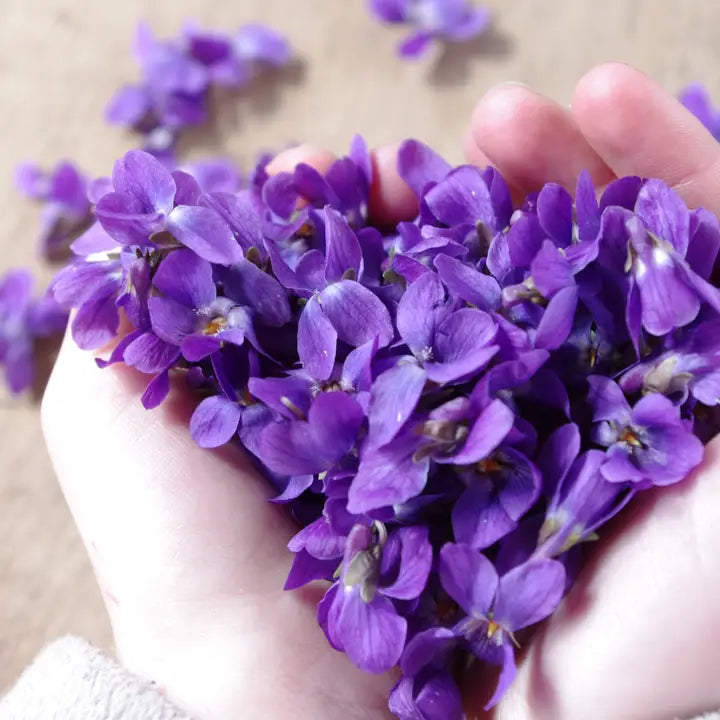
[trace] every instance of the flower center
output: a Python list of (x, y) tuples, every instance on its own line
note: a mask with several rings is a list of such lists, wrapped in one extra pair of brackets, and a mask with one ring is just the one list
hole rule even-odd
[(227, 324), (227, 319), (223, 316), (216, 316), (209, 321), (205, 327), (202, 332), (205, 335), (215, 335), (226, 328)]
[(618, 438), (619, 441), (627, 444), (634, 448), (643, 448), (644, 445), (636, 433), (632, 428), (629, 427), (624, 429)]

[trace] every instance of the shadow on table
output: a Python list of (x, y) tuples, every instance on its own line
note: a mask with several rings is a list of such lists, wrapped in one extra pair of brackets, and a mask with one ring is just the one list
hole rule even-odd
[(472, 73), (472, 65), (488, 57), (501, 58), (512, 52), (513, 42), (510, 36), (492, 27), (482, 35), (470, 41), (463, 43), (448, 43), (444, 45), (440, 56), (430, 69), (428, 79), (431, 84), (442, 86), (458, 86), (466, 83)]
[(211, 95), (209, 121), (199, 126), (186, 128), (181, 135), (179, 154), (182, 158), (187, 155), (188, 150), (210, 144), (220, 146), (231, 135), (241, 131), (243, 119), (248, 116), (264, 117), (275, 113), (281, 105), (283, 92), (289, 87), (300, 85), (306, 77), (307, 71), (305, 62), (297, 58), (282, 68), (264, 68), (261, 74), (242, 88), (215, 88)]

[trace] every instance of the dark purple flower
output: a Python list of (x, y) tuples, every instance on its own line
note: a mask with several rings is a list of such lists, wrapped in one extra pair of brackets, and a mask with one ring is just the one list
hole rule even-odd
[(410, 25), (415, 28), (414, 32), (403, 41), (397, 50), (403, 58), (417, 58), (424, 54), (432, 40), (437, 39), (453, 42), (464, 42), (476, 37), (486, 30), (490, 21), (490, 14), (487, 9), (475, 6), (468, 0), (370, 0), (369, 5), (371, 12), (382, 21), (390, 23), (401, 23)]
[(492, 664), (501, 665), (502, 669), (497, 689), (485, 709), (493, 707), (498, 703), (512, 682), (516, 673), (513, 646), (514, 632), (538, 622), (552, 613), (560, 602), (565, 590), (565, 570), (560, 562), (546, 559), (530, 560), (499, 577), (492, 563), (483, 555), (467, 545), (448, 543), (440, 552), (439, 574), (443, 587), (467, 615), (454, 626), (454, 633), (462, 637), (476, 656)]
[(602, 475), (611, 482), (632, 482), (644, 485), (666, 485), (683, 480), (703, 459), (703, 445), (692, 432), (691, 424), (683, 419), (679, 408), (663, 395), (656, 393), (645, 395), (631, 408), (622, 390), (613, 380), (602, 376), (589, 376), (590, 389), (589, 402), (594, 409), (593, 420), (596, 424), (593, 431), (593, 440), (607, 449), (607, 457), (601, 468)]
[(68, 244), (90, 224), (90, 203), (87, 197), (87, 180), (71, 162), (60, 162), (51, 173), (44, 173), (39, 166), (29, 163), (21, 164), (16, 170), (15, 180), (19, 191), (28, 197), (43, 203), (39, 244), (41, 253), (47, 257), (53, 257), (67, 250)]
[(425, 587), (432, 563), (432, 548), (429, 542), (427, 529), (421, 526), (400, 528), (388, 535), (382, 524), (376, 524), (373, 528), (362, 525), (355, 525), (347, 539), (340, 580), (329, 589), (319, 608), (319, 618), (332, 645), (337, 649), (343, 650), (357, 667), (372, 673), (386, 672), (398, 663), (404, 649), (408, 622), (397, 611), (393, 600), (413, 600), (421, 594)]

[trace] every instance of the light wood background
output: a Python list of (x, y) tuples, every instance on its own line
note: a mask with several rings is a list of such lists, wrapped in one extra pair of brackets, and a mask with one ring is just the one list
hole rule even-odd
[[(289, 35), (302, 63), (291, 72), (226, 101), (213, 127), (191, 138), (193, 155), (225, 150), (246, 166), (260, 148), (279, 148), (291, 141), (308, 141), (340, 152), (358, 130), (375, 146), (413, 135), (433, 145), (453, 161), (461, 160), (461, 141), (473, 104), (488, 87), (505, 80), (523, 81), (561, 102), (568, 102), (575, 79), (595, 63), (610, 59), (625, 60), (652, 74), (674, 92), (693, 79), (706, 82), (720, 101), (720, 1), (709, 0), (486, 0), (497, 11), (494, 33), (470, 48), (455, 48), (417, 64), (401, 63), (392, 53), (400, 33), (370, 21), (362, 0), (221, 0), (201, 4), (193, 0), (124, 0), (118, 3), (95, 0), (2, 0), (0, 30), (0, 271), (22, 263), (41, 268), (34, 255), (37, 208), (17, 196), (12, 187), (12, 170), (19, 161), (32, 158), (48, 165), (69, 157), (94, 174), (108, 174), (113, 160), (131, 145), (133, 136), (103, 124), (103, 107), (118, 85), (137, 78), (129, 48), (136, 21), (144, 16), (162, 37), (175, 33), (184, 19), (192, 17), (222, 30), (256, 19), (268, 23)], [(106, 648), (112, 641), (90, 567), (58, 488), (41, 438), (38, 399), (9, 400), (0, 395), (0, 690), (9, 684), (45, 642), (63, 633), (77, 633)]]

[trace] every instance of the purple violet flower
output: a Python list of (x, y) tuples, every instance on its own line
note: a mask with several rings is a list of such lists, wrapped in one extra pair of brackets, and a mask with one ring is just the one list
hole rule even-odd
[(490, 22), (490, 13), (486, 8), (474, 7), (470, 0), (370, 0), (369, 5), (370, 11), (381, 21), (395, 24), (400, 23), (412, 26), (416, 29), (398, 46), (398, 53), (402, 58), (414, 59), (424, 55), (433, 39), (451, 42), (465, 42), (478, 36), (486, 30)]
[(682, 480), (701, 462), (703, 455), (703, 445), (692, 432), (692, 425), (681, 417), (680, 409), (666, 397), (658, 393), (646, 394), (631, 408), (620, 387), (612, 379), (602, 376), (589, 376), (590, 390), (589, 402), (594, 410), (593, 418), (594, 426), (592, 435), (595, 442), (607, 448), (607, 458), (601, 469), (603, 476), (611, 482), (631, 482), (656, 485), (666, 485)]
[(18, 190), (27, 197), (43, 203), (39, 241), (40, 253), (51, 260), (65, 253), (70, 242), (91, 223), (90, 203), (87, 197), (87, 180), (71, 162), (60, 162), (51, 173), (46, 173), (38, 166), (32, 163), (21, 164), (16, 170), (15, 180)]
[[(502, 668), (497, 688), (493, 696), (485, 707), (489, 709), (498, 703), (514, 679), (516, 671), (514, 656), (514, 633), (547, 617), (555, 610), (565, 592), (565, 568), (560, 562), (546, 559), (531, 560), (500, 577), (492, 563), (483, 555), (467, 545), (449, 543), (441, 549), (439, 573), (443, 587), (467, 615), (454, 626), (453, 633), (463, 639), (478, 658)], [(437, 636), (427, 639), (437, 644)]]
[(32, 385), (35, 377), (34, 346), (37, 339), (61, 334), (67, 323), (67, 313), (58, 306), (53, 299), (47, 296), (35, 300), (32, 296), (32, 277), (27, 270), (13, 270), (0, 277), (0, 366), (4, 366), (6, 384), (11, 394), (19, 394)]
[(372, 528), (361, 525), (355, 526), (347, 538), (340, 580), (329, 589), (319, 607), (319, 618), (332, 645), (344, 651), (357, 667), (372, 673), (382, 673), (392, 668), (399, 660), (405, 645), (407, 622), (396, 610), (393, 600), (415, 600), (424, 590), (432, 563), (432, 549), (428, 539), (427, 529), (423, 527), (409, 527), (401, 528), (388, 535), (383, 525), (378, 523)]

